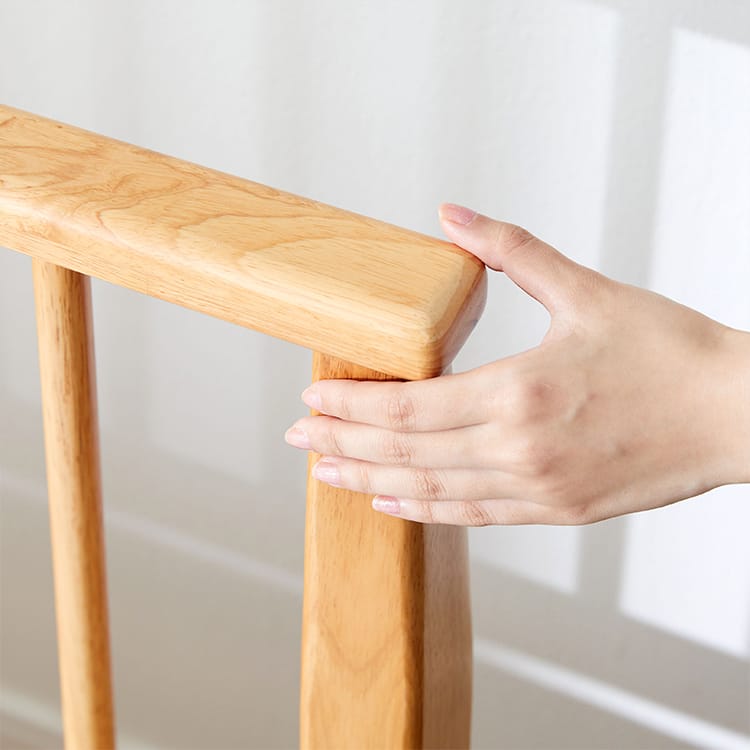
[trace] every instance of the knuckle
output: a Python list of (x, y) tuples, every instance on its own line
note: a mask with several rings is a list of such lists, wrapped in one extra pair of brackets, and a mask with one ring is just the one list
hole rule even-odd
[(357, 462), (357, 472), (358, 484), (357, 491), (370, 494), (374, 493), (371, 473), (367, 464), (363, 462)]
[(351, 412), (349, 398), (345, 392), (337, 393), (336, 404), (336, 410), (335, 414), (340, 418), (344, 420), (350, 420)]
[(386, 398), (385, 409), (388, 425), (394, 429), (399, 430), (413, 430), (415, 423), (415, 406), (413, 398), (408, 395), (403, 388), (398, 388)]
[(428, 502), (420, 503), (420, 522), (424, 523), (431, 524), (436, 522), (436, 515), (433, 508), (432, 504)]
[(426, 500), (438, 500), (445, 499), (445, 488), (443, 483), (435, 471), (428, 469), (417, 469), (414, 474), (414, 481), (417, 497)]
[(515, 462), (519, 470), (523, 475), (540, 478), (549, 478), (558, 464), (558, 455), (555, 447), (542, 437), (536, 436), (528, 436), (519, 441), (515, 448)]
[(588, 525), (601, 519), (596, 513), (594, 505), (590, 503), (583, 502), (578, 504), (569, 506), (559, 511), (561, 516), (559, 522), (564, 525)]
[(414, 458), (414, 448), (411, 440), (405, 433), (385, 433), (383, 438), (382, 451), (382, 455), (387, 463), (403, 466), (407, 466), (411, 464)]
[(459, 507), (459, 523), (462, 525), (478, 527), (491, 525), (495, 522), (490, 516), (485, 507), (480, 502), (463, 502)]
[(535, 239), (532, 234), (522, 227), (512, 224), (503, 222), (498, 225), (496, 240), (497, 248), (506, 256), (511, 253), (523, 248)]
[(327, 428), (325, 439), (325, 453), (332, 455), (342, 456), (345, 455), (339, 434), (338, 433), (338, 425), (334, 423)]
[(558, 398), (555, 387), (551, 382), (533, 377), (519, 377), (510, 386), (506, 405), (508, 418), (517, 424), (526, 424), (538, 421), (552, 413), (555, 408)]

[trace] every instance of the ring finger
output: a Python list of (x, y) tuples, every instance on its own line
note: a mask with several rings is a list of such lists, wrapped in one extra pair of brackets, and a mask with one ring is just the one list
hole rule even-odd
[(339, 457), (325, 456), (314, 465), (312, 473), (315, 478), (332, 485), (364, 493), (385, 495), (423, 500), (439, 501), (461, 498), (465, 500), (477, 500), (501, 497), (524, 496), (519, 478), (507, 472), (470, 469), (438, 469), (419, 467), (396, 467)]

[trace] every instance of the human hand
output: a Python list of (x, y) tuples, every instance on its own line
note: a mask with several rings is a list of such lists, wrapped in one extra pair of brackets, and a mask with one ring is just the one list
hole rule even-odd
[(721, 484), (750, 481), (750, 334), (731, 329), (662, 296), (614, 281), (576, 263), (522, 229), (449, 204), (441, 207), (442, 228), (450, 239), (508, 277), (547, 308), (552, 320), (540, 346), (464, 373), (405, 383), (340, 380), (319, 381), (305, 391), (302, 401), (325, 414), (301, 418), (285, 435), (290, 444), (324, 454), (313, 470), (314, 477), (333, 485), (375, 495), (374, 509), (415, 521), (467, 525), (540, 523), (581, 524), (665, 505), (706, 491)]

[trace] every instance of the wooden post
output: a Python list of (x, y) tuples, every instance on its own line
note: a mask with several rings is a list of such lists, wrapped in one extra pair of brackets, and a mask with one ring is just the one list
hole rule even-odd
[[(440, 748), (465, 748), (469, 746), (471, 699), (471, 633), (465, 528), (422, 525), (382, 515), (370, 509), (370, 496), (326, 486), (308, 475), (302, 645), (300, 722), (302, 750)], [(313, 378), (390, 379), (385, 375), (317, 352), (313, 361)], [(319, 457), (311, 453), (310, 467)]]
[(100, 479), (97, 419), (89, 278), (53, 264), (34, 259), (33, 267), (37, 320), (57, 623), (59, 662), (65, 741), (67, 750), (108, 750), (115, 746), (114, 732)]
[[(105, 749), (114, 745), (111, 688), (88, 275), (329, 354), (314, 356), (314, 377), (389, 378), (385, 371), (406, 379), (433, 378), (449, 365), (481, 315), (487, 286), (484, 263), (452, 244), (12, 108), (0, 105), (0, 244), (33, 256), (34, 260), (63, 706), (68, 747)], [(303, 748), (466, 747), (469, 741), (471, 652), (465, 529), (417, 525), (373, 512), (365, 495), (335, 489), (309, 480), (307, 516), (301, 707), (301, 735)]]

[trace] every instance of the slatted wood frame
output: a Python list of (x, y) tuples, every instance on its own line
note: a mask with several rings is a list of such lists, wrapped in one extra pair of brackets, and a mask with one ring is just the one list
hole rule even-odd
[[(101, 750), (115, 745), (110, 664), (89, 277), (93, 276), (308, 347), (314, 351), (313, 379), (340, 377), (360, 379), (418, 379), (436, 376), (446, 369), (478, 319), (485, 301), (486, 281), (483, 264), (449, 243), (8, 107), (0, 106), (0, 244), (33, 257), (64, 725), (66, 748)], [(471, 693), (471, 635), (465, 530), (425, 526), (373, 513), (367, 496), (317, 483), (308, 473), (299, 744), (304, 748), (461, 748), (469, 745)]]

